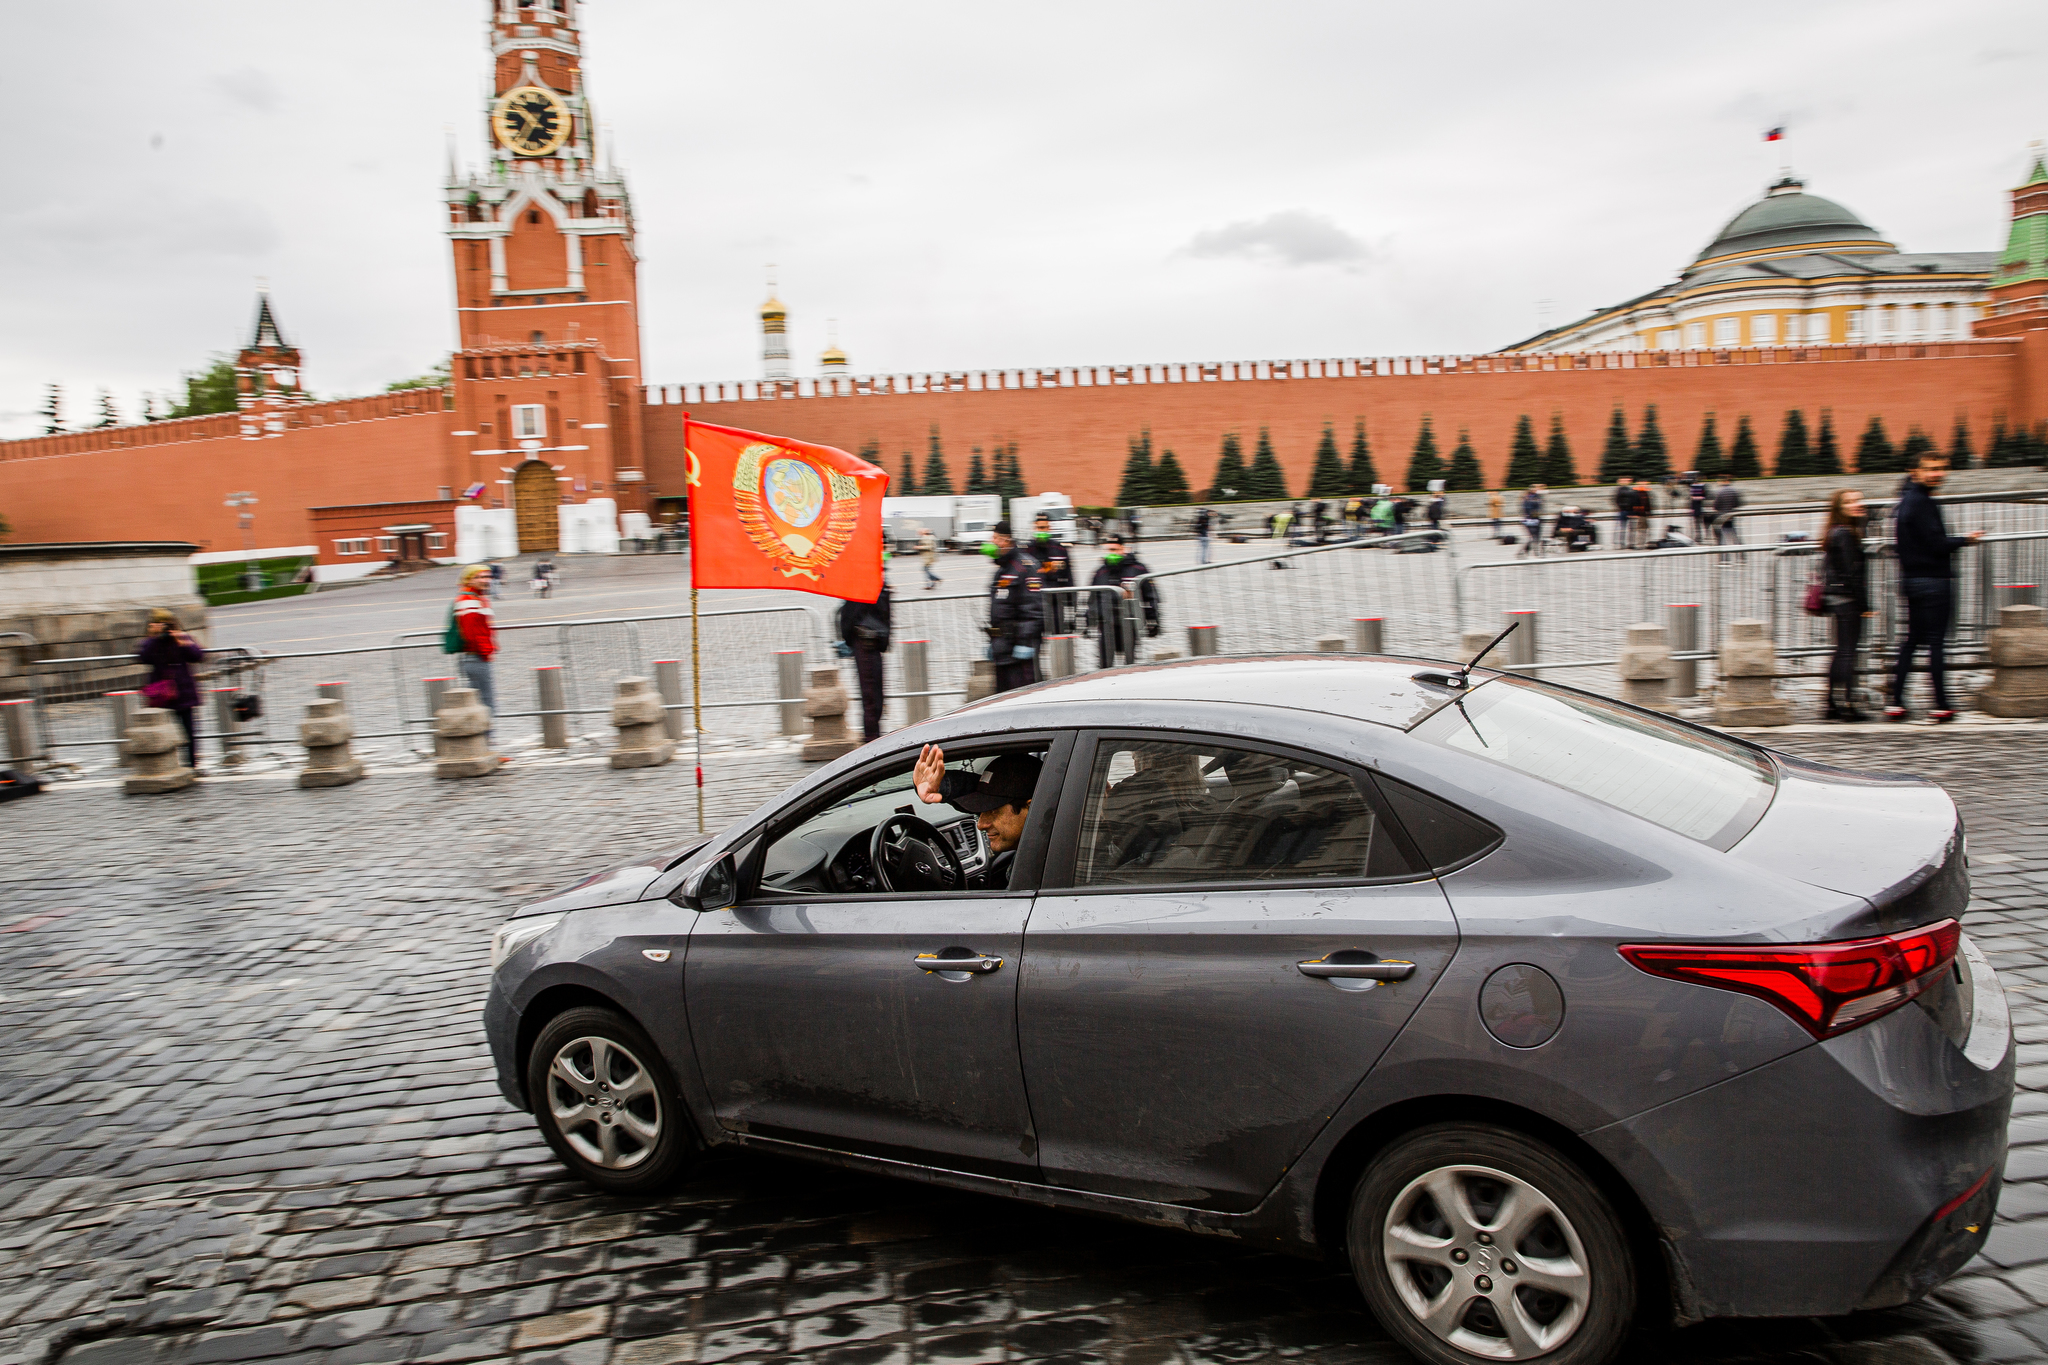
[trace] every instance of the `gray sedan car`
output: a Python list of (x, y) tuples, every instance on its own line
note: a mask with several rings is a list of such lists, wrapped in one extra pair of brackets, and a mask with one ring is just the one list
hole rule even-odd
[(677, 1178), (701, 1149), (726, 1143), (1237, 1239), (1303, 1255), (1346, 1255), (1372, 1312), (1414, 1354), (1428, 1360), (1611, 1361), (1634, 1323), (1739, 1315), (1833, 1314), (1912, 1301), (1966, 1263), (1990, 1232), (2015, 1074), (2011, 1029), (1998, 979), (1959, 928), (1969, 889), (1962, 828), (1950, 797), (1923, 779), (1827, 768), (1566, 687), (1403, 660), (1312, 656), (1198, 661), (1093, 674), (1005, 694), (867, 744), (713, 838), (599, 874), (519, 912), (498, 931), (486, 1021), (501, 1086), (573, 1172), (601, 1190), (643, 1193)]

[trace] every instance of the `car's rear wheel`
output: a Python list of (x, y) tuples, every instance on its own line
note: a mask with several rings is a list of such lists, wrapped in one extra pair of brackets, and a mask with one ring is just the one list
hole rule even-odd
[(649, 1037), (626, 1017), (608, 1009), (585, 1006), (563, 1012), (543, 1027), (528, 1058), (527, 1091), (537, 1122), (548, 1145), (572, 1173), (606, 1192), (625, 1194), (654, 1192), (674, 1181), (697, 1147), (670, 1076)]
[(1597, 1186), (1558, 1152), (1514, 1130), (1484, 1124), (1450, 1123), (1420, 1129), (1395, 1143), (1364, 1174), (1354, 1192), (1348, 1226), (1348, 1247), (1355, 1275), (1371, 1309), (1388, 1332), (1424, 1360), (1450, 1365), (1492, 1360), (1564, 1365), (1602, 1365), (1617, 1358), (1631, 1324), (1637, 1299), (1635, 1265), (1621, 1220)]

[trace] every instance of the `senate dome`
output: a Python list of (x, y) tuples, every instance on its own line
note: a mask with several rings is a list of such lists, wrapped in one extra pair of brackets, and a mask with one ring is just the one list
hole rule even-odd
[(1736, 214), (1696, 258), (1687, 273), (1709, 263), (1732, 257), (1799, 251), (1893, 252), (1898, 249), (1850, 211), (1835, 202), (1805, 192), (1803, 182), (1788, 176), (1770, 187), (1764, 197)]

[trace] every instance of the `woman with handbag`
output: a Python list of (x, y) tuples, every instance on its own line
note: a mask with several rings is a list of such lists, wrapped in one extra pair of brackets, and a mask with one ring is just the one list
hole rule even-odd
[(1830, 666), (1826, 720), (1855, 723), (1868, 719), (1856, 706), (1857, 664), (1865, 617), (1870, 614), (1864, 541), (1867, 514), (1861, 493), (1853, 489), (1840, 489), (1831, 496), (1823, 530), (1823, 568), (1820, 603), (1831, 621), (1834, 650)]
[(146, 637), (137, 650), (137, 659), (150, 668), (150, 675), (142, 690), (145, 706), (173, 711), (187, 735), (186, 750), (187, 766), (197, 769), (194, 712), (200, 697), (191, 666), (205, 659), (205, 651), (190, 635), (181, 629), (175, 613), (159, 607), (150, 613)]

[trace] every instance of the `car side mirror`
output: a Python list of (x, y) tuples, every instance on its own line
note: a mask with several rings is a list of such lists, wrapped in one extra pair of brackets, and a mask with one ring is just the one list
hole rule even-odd
[(738, 881), (733, 858), (729, 853), (692, 874), (671, 897), (676, 902), (700, 913), (721, 910), (735, 904), (738, 898)]

